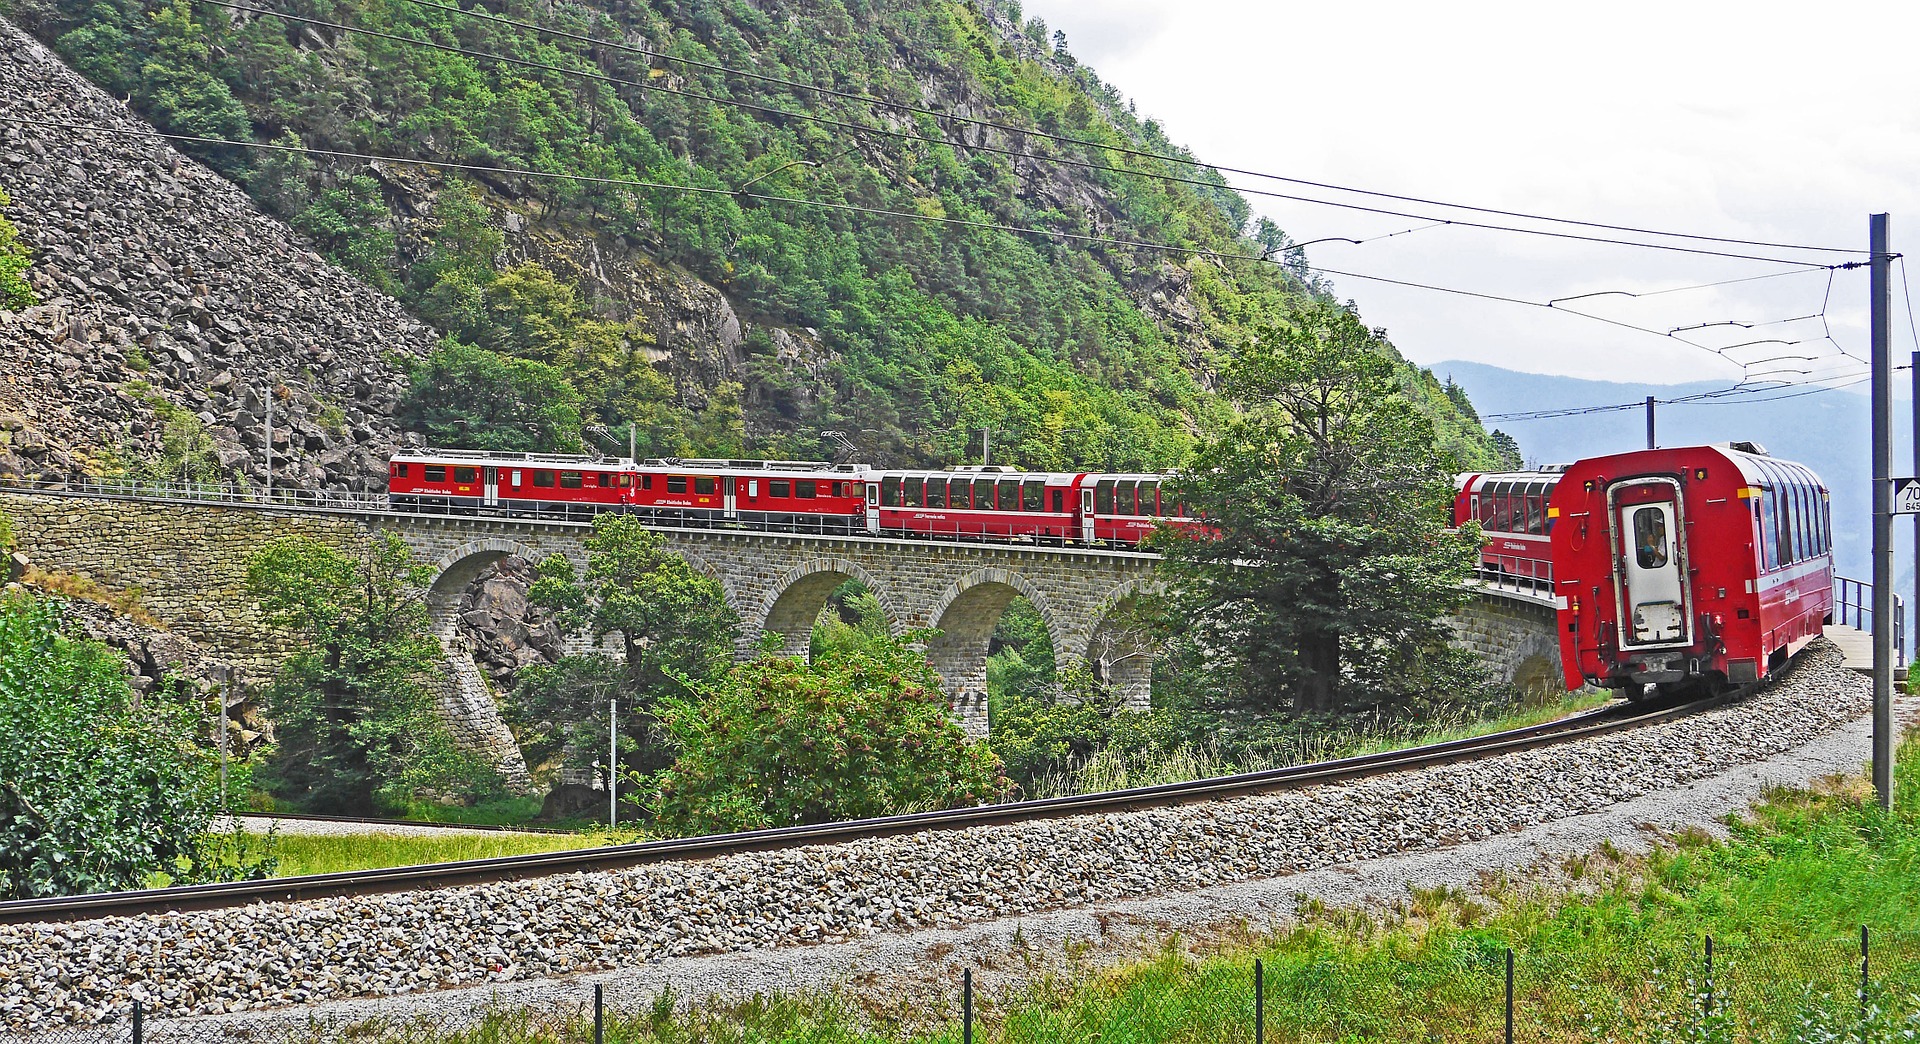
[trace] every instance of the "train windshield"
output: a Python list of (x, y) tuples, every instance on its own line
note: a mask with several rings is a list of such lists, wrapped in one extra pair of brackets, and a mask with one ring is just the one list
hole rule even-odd
[(1643, 507), (1634, 513), (1633, 520), (1637, 564), (1642, 569), (1653, 569), (1665, 566), (1669, 558), (1666, 516), (1662, 507)]

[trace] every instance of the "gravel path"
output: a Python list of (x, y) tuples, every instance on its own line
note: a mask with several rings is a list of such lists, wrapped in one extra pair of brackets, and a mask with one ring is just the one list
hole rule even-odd
[[(0, 926), (0, 1021), (17, 1028), (91, 1022), (123, 1012), (137, 995), (158, 1015), (206, 1014), (461, 986), (493, 985), (504, 997), (528, 992), (530, 980), (639, 967), (667, 958), (943, 928), (1018, 916), (1025, 936), (1056, 922), (1064, 933), (1130, 901), (1205, 888), (1211, 891), (1139, 907), (1173, 911), (1184, 901), (1215, 917), (1284, 917), (1282, 905), (1246, 905), (1246, 895), (1302, 893), (1303, 872), (1361, 880), (1360, 861), (1440, 846), (1463, 846), (1421, 856), (1432, 869), (1476, 877), (1480, 869), (1462, 854), (1487, 850), (1524, 863), (1513, 832), (1557, 821), (1568, 845), (1634, 833), (1642, 798), (1703, 781), (1806, 745), (1865, 712), (1866, 683), (1824, 645), (1811, 651), (1791, 675), (1739, 706), (1628, 733), (1412, 773), (1183, 808), (1089, 816), (438, 891), (56, 925)], [(741, 961), (703, 960), (703, 967), (740, 969), (747, 992), (779, 985), (777, 966), (831, 976), (844, 947), (814, 948)], [(419, 1000), (472, 1010), (473, 990)], [(1725, 795), (1685, 814), (1689, 819), (1741, 805)], [(1627, 820), (1581, 829), (1581, 818), (1610, 810)], [(1094, 908), (1041, 919), (1031, 915), (1065, 908)], [(1416, 879), (1410, 864), (1384, 882)], [(560, 988), (577, 998), (579, 979)]]
[[(263, 815), (237, 816), (240, 827), (253, 834), (264, 834), (272, 827), (281, 835), (342, 836), (355, 835), (378, 835), (415, 837), (436, 836), (496, 836), (517, 834), (524, 832), (458, 828), (432, 825), (382, 824), (369, 824), (320, 820), (289, 819)], [(223, 829), (217, 822), (216, 829)]]

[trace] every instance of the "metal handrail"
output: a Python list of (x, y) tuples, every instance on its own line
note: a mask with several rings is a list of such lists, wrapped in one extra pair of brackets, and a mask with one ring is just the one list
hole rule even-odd
[[(1864, 631), (1873, 630), (1873, 584), (1835, 574), (1834, 581), (1834, 621), (1837, 625), (1854, 627)], [(1897, 665), (1906, 665), (1906, 614), (1903, 596), (1896, 592), (1893, 596), (1893, 644)]]

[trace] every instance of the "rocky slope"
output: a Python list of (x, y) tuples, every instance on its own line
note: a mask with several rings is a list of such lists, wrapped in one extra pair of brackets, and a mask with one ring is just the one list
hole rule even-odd
[(0, 184), (14, 199), (8, 214), (35, 255), (29, 277), (43, 304), (16, 314), (0, 312), (0, 481), (52, 479), (157, 454), (166, 433), (166, 413), (193, 415), (212, 438), (221, 473), (259, 482), (266, 478), (266, 395), (273, 395), (275, 481), (289, 486), (346, 489), (381, 480), (386, 456), (401, 438), (390, 416), (405, 380), (401, 364), (430, 350), (437, 336), (393, 302), (324, 260), (281, 223), (263, 215), (239, 189), (169, 146), (136, 117), (16, 27), (0, 19), (0, 118), (114, 128), (112, 135), (0, 121)]

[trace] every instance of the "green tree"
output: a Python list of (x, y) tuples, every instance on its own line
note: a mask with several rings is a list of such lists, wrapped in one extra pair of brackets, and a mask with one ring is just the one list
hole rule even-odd
[(818, 823), (994, 801), (1007, 794), (1008, 784), (995, 757), (984, 744), (970, 742), (950, 714), (950, 703), (930, 665), (908, 638), (881, 643), (863, 642), (838, 657), (809, 664), (794, 658), (768, 656), (738, 667), (699, 694), (663, 700), (658, 716), (677, 753), (674, 764), (652, 778), (653, 808), (661, 827), (687, 833)]
[(1496, 466), (1502, 470), (1511, 471), (1519, 470), (1524, 464), (1520, 448), (1513, 436), (1501, 430), (1496, 429), (1490, 433), (1489, 442), (1496, 461)]
[(399, 404), (397, 418), (405, 429), (421, 432), (432, 445), (515, 453), (570, 453), (581, 451), (580, 394), (557, 368), (530, 360), (511, 358), (449, 339), (413, 368), (410, 387)]
[(1452, 463), (1436, 449), (1433, 426), (1400, 392), (1394, 368), (1371, 332), (1346, 310), (1322, 305), (1296, 314), (1290, 324), (1266, 330), (1226, 365), (1222, 386), (1242, 413), (1223, 433), (1206, 441), (1176, 485), (1179, 496), (1209, 520), (1208, 532), (1163, 533), (1158, 539), (1185, 636), (1247, 702), (1319, 712), (1384, 705), (1448, 683), (1429, 669), (1458, 666), (1445, 645), (1444, 617), (1464, 598), (1461, 586), (1478, 554), (1478, 533), (1446, 530)]
[[(37, 304), (37, 298), (24, 276), (31, 262), (31, 253), (25, 244), (19, 242), (17, 229), (4, 215), (0, 213), (0, 309), (19, 310)], [(12, 205), (12, 201), (4, 190), (0, 190), (0, 212)]]
[(606, 745), (608, 699), (619, 699), (622, 767), (632, 771), (650, 771), (665, 763), (664, 752), (653, 739), (654, 712), (661, 701), (717, 679), (731, 661), (738, 621), (719, 584), (696, 570), (632, 516), (604, 514), (595, 518), (593, 533), (584, 543), (589, 565), (582, 577), (564, 555), (550, 555), (537, 566), (538, 577), (527, 595), (530, 604), (549, 610), (565, 631), (600, 642), (612, 635), (619, 639), (623, 654), (616, 664), (599, 655), (571, 656), (550, 667), (532, 666), (521, 672), (509, 712), (542, 750), (572, 749), (576, 764), (592, 762)]
[[(148, 50), (148, 60), (141, 65), (138, 91), (147, 109), (162, 128), (180, 134), (232, 140), (249, 140), (251, 127), (246, 111), (226, 84), (212, 72), (213, 55), (209, 29), (195, 21), (189, 0), (172, 0), (152, 13), (152, 40)], [(233, 147), (213, 147), (215, 152)]]
[(377, 180), (360, 173), (318, 194), (292, 222), (295, 228), (312, 236), (333, 260), (381, 291), (391, 293), (398, 289), (390, 269), (396, 254), (396, 238), (387, 224), (388, 214)]
[(424, 680), (443, 652), (432, 634), (423, 592), (430, 571), (415, 563), (399, 535), (381, 532), (361, 554), (347, 554), (307, 537), (283, 537), (264, 546), (248, 563), (248, 585), (272, 623), (295, 633), (297, 651), (283, 664), (264, 695), (279, 729), (268, 780), (277, 794), (312, 810), (360, 814), (395, 805), (423, 790), (477, 797), (498, 788), (498, 778), (478, 758), (455, 747)]
[(140, 698), (129, 688), (126, 658), (98, 642), (68, 638), (61, 634), (62, 613), (57, 602), (14, 595), (0, 597), (0, 900), (139, 888), (157, 871), (179, 880), (203, 880), (218, 874), (216, 848), (207, 835), (219, 803), (217, 759), (195, 740), (198, 711), (164, 689)]

